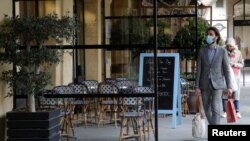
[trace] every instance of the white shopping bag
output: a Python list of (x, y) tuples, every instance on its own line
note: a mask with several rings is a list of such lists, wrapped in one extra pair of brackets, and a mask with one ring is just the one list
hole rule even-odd
[(230, 77), (232, 85), (232, 89), (233, 91), (237, 91), (238, 89), (237, 83), (235, 77), (232, 67), (229, 67), (230, 75)]
[(205, 137), (206, 133), (206, 125), (205, 118), (202, 117), (200, 113), (197, 113), (194, 117), (192, 121), (192, 136), (195, 138), (201, 138)]
[(201, 138), (205, 137), (206, 133), (206, 121), (204, 111), (202, 104), (202, 102), (201, 95), (197, 95), (196, 98), (196, 104), (197, 112), (192, 121), (192, 136), (195, 138)]

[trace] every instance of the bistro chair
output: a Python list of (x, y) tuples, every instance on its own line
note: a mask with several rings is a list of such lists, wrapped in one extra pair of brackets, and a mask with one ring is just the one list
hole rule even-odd
[[(81, 112), (83, 120), (84, 120), (85, 127), (87, 127), (87, 116), (89, 105), (92, 101), (87, 98), (76, 98), (74, 101), (75, 107), (80, 107)], [(80, 84), (70, 83), (71, 84), (68, 84), (71, 88), (72, 86), (74, 90), (74, 94), (88, 94), (88, 90), (86, 86), (84, 84)], [(75, 110), (77, 117), (77, 121), (79, 117), (79, 111), (80, 110), (76, 109)]]
[[(80, 82), (82, 83), (80, 84), (84, 84), (87, 88), (88, 90), (88, 94), (97, 94), (98, 92), (98, 88), (99, 82), (96, 80), (85, 80)], [(89, 104), (89, 109), (92, 109), (89, 114), (92, 115), (93, 112), (94, 114), (95, 123), (98, 124), (98, 105), (99, 107), (98, 99), (100, 98), (89, 98), (89, 101), (91, 101)]]
[[(102, 120), (104, 124), (104, 117), (103, 117), (108, 111), (110, 114), (110, 121), (114, 121), (115, 125), (116, 128), (117, 126), (117, 113), (118, 105), (117, 98), (104, 98), (100, 99), (100, 106), (99, 111), (98, 128), (100, 123)], [(98, 87), (98, 93), (103, 94), (118, 94), (118, 89), (115, 85), (111, 84), (104, 83), (100, 83)]]
[(121, 101), (122, 109), (123, 110), (119, 115), (121, 119), (120, 136), (119, 140), (122, 141), (125, 139), (133, 138), (139, 140), (139, 141), (142, 139), (143, 133), (142, 126), (143, 128), (143, 123), (144, 113), (141, 108), (142, 106), (142, 98), (140, 97), (133, 97), (133, 95), (131, 92), (131, 97), (123, 97), (118, 100)]
[[(148, 133), (148, 140), (150, 137), (150, 131), (154, 132), (153, 133), (154, 136), (155, 134), (155, 132), (153, 122), (154, 105), (154, 97), (142, 97), (142, 103), (143, 101), (142, 109), (144, 112), (143, 129), (144, 135), (147, 131)], [(138, 86), (134, 88), (133, 89), (133, 93), (136, 94), (153, 94), (154, 92), (152, 88), (151, 87), (143, 86)], [(145, 138), (143, 139), (146, 140)], [(143, 136), (145, 137), (147, 136)]]
[(105, 81), (106, 84), (114, 84), (114, 86), (117, 80), (112, 78), (106, 78)]
[(132, 94), (132, 90), (135, 85), (135, 81), (131, 80), (119, 80), (117, 81), (116, 81), (115, 85), (118, 87), (120, 95), (121, 94)]
[[(40, 96), (38, 100), (38, 105), (41, 110), (53, 109), (58, 108), (58, 99), (56, 98), (46, 98), (43, 96)], [(42, 95), (45, 94), (55, 94), (55, 91), (51, 90), (43, 90), (42, 93)]]
[[(64, 135), (67, 139), (67, 141), (69, 141), (69, 138), (74, 138), (76, 139), (74, 128), (72, 121), (74, 112), (75, 105), (74, 104), (74, 99), (72, 98), (61, 98), (58, 100), (58, 104), (61, 105), (61, 113), (63, 118), (62, 119), (61, 123), (62, 127), (61, 130), (61, 134), (62, 138)], [(73, 87), (62, 85), (58, 86), (55, 86), (53, 89), (54, 92), (58, 94), (74, 94), (74, 90)], [(71, 128), (71, 133), (70, 131)], [(71, 134), (72, 132), (72, 136)]]
[(188, 113), (189, 115), (189, 111), (188, 100), (189, 96), (188, 92), (189, 94), (189, 90), (188, 86), (189, 88), (189, 83), (186, 79), (182, 78), (180, 79), (181, 85), (181, 95), (182, 111), (182, 116), (185, 117)]
[(118, 77), (114, 79), (117, 81), (129, 80), (127, 79), (129, 78), (124, 77)]
[(83, 84), (87, 86), (88, 92), (89, 93), (97, 93), (98, 89), (98, 86), (99, 84), (97, 80), (85, 80), (81, 82)]

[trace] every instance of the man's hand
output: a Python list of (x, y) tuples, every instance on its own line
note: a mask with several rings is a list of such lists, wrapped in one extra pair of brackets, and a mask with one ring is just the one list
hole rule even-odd
[(234, 63), (233, 62), (228, 63), (231, 64), (229, 65), (233, 67), (234, 65)]
[(195, 88), (195, 95), (200, 95), (201, 92), (199, 88)]
[(227, 90), (227, 96), (230, 97), (232, 96), (232, 90), (233, 89), (229, 88)]

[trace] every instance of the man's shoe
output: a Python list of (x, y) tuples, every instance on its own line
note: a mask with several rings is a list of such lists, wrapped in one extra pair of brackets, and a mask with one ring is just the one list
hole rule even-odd
[(237, 117), (240, 118), (242, 117), (240, 113), (238, 111), (237, 113)]
[(226, 112), (224, 112), (221, 116), (222, 118), (226, 118), (227, 116)]

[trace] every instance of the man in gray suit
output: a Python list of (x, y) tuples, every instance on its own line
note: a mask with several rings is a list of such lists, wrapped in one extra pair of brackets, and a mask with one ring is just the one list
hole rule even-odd
[(207, 39), (208, 47), (200, 49), (197, 62), (197, 72), (195, 86), (195, 91), (196, 95), (201, 94), (202, 98), (202, 101), (205, 113), (209, 124), (213, 125), (220, 124), (220, 111), (222, 92), (227, 89), (228, 94), (231, 95), (232, 93), (230, 76), (229, 67), (229, 62), (227, 52), (225, 48), (218, 46), (218, 44), (220, 40), (220, 34), (217, 28), (213, 27), (209, 27), (207, 31)]

